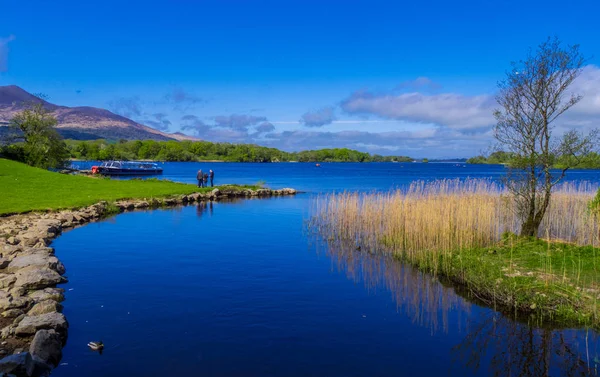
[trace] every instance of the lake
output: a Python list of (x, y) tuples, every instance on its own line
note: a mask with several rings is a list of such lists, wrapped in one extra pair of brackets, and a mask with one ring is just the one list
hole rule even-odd
[[(163, 178), (194, 183), (197, 169), (215, 169), (215, 184), (264, 182), (272, 188), (291, 187), (307, 192), (294, 197), (243, 200), (128, 213), (66, 232), (52, 244), (67, 269), (65, 312), (71, 326), (61, 365), (52, 376), (413, 376), (497, 376), (597, 375), (600, 364), (600, 338), (596, 333), (582, 329), (552, 329), (521, 322), (473, 302), (449, 285), (385, 257), (346, 250), (331, 250), (306, 231), (305, 222), (310, 216), (311, 196), (324, 192), (351, 190), (387, 190), (408, 185), (416, 179), (465, 178), (499, 178), (505, 169), (501, 166), (456, 164), (358, 164), (324, 163), (318, 168), (313, 164), (165, 163)], [(600, 171), (572, 171), (566, 179), (600, 182)], [(107, 347), (101, 355), (85, 347), (91, 340), (103, 340)]]

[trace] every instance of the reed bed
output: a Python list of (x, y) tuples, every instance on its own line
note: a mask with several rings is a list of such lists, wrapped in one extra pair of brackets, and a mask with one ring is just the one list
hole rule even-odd
[[(509, 193), (499, 184), (493, 181), (476, 179), (456, 180), (416, 181), (407, 188), (384, 193), (363, 193), (349, 192), (328, 194), (315, 198), (315, 213), (309, 225), (330, 244), (342, 242), (355, 244), (356, 250), (381, 252), (392, 255), (430, 272), (447, 276), (452, 280), (466, 284), (476, 297), (495, 305), (511, 306), (526, 311), (551, 311), (550, 316), (576, 318), (584, 322), (598, 322), (598, 303), (600, 291), (597, 281), (600, 259), (596, 248), (599, 244), (599, 220), (589, 211), (588, 206), (598, 187), (588, 183), (566, 183), (556, 187), (539, 235), (546, 241), (523, 240), (511, 235), (518, 232), (521, 222)], [(546, 293), (554, 287), (563, 292), (549, 298)]]

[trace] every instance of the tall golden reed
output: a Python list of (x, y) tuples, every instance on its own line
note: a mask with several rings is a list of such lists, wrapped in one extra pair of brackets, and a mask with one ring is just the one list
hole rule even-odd
[[(316, 214), (311, 225), (317, 227), (321, 233), (332, 237), (355, 240), (359, 247), (380, 248), (382, 244), (395, 252), (400, 252), (410, 259), (438, 271), (441, 254), (469, 248), (490, 246), (500, 240), (504, 232), (517, 233), (521, 222), (517, 215), (509, 195), (500, 185), (490, 180), (474, 179), (463, 180), (455, 179), (428, 182), (422, 181), (413, 182), (408, 189), (382, 193), (362, 193), (350, 192), (329, 194), (316, 198)], [(566, 183), (556, 188), (550, 207), (540, 230), (541, 237), (584, 245), (598, 245), (598, 220), (589, 213), (587, 206), (597, 188), (587, 183)]]

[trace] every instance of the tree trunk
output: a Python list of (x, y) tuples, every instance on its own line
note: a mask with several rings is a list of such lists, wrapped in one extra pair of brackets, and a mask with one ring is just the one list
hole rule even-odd
[(537, 237), (541, 221), (536, 221), (536, 219), (534, 215), (529, 215), (525, 221), (523, 223), (521, 227), (520, 236), (529, 237)]

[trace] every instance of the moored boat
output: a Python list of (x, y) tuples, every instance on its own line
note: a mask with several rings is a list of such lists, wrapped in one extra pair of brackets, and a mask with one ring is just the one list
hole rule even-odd
[(147, 162), (125, 161), (105, 161), (99, 166), (92, 166), (92, 173), (106, 175), (155, 175), (162, 174), (163, 170), (157, 163)]

